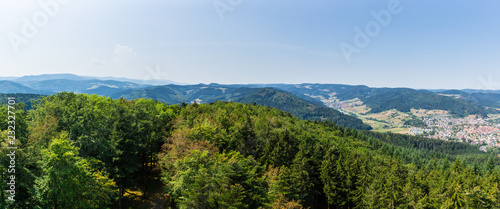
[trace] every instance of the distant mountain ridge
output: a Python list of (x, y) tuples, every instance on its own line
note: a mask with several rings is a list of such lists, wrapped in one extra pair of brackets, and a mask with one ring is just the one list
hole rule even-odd
[(371, 126), (364, 124), (362, 120), (352, 116), (344, 114), (332, 108), (327, 107), (323, 105), (317, 105), (300, 98), (288, 92), (272, 88), (259, 88), (249, 93), (234, 99), (233, 101), (241, 103), (252, 103), (254, 102), (259, 105), (274, 107), (287, 112), (301, 119), (305, 119), (317, 121), (322, 121), (324, 120), (333, 122), (344, 127), (354, 128), (360, 130), (372, 130)]
[(112, 98), (122, 98), (130, 100), (140, 98), (147, 98), (154, 99), (169, 104), (179, 104), (183, 102), (190, 103), (209, 103), (219, 101), (232, 101), (242, 103), (254, 103), (265, 106), (274, 107), (278, 109), (286, 111), (299, 118), (320, 121), (330, 121), (342, 126), (364, 130), (371, 130), (370, 126), (365, 124), (359, 119), (352, 116), (346, 115), (332, 108), (329, 108), (321, 104), (317, 105), (300, 98), (288, 92), (276, 89), (270, 88), (247, 87), (236, 85), (224, 85), (212, 84), (210, 85), (200, 84), (187, 86), (171, 85), (150, 87), (146, 88), (129, 90), (112, 95)]
[(110, 95), (114, 93), (130, 89), (149, 87), (149, 85), (142, 85), (134, 83), (117, 81), (111, 80), (78, 80), (58, 79), (53, 80), (48, 80), (28, 82), (27, 81), (26, 85), (31, 88), (54, 93), (66, 91), (67, 92), (83, 93), (105, 95)]
[[(355, 86), (336, 84), (300, 84), (296, 85), (286, 84), (281, 84), (274, 87), (299, 95), (307, 95), (317, 100), (337, 99), (342, 101), (358, 99), (371, 108), (370, 112), (375, 113), (395, 109), (404, 112), (409, 112), (411, 108), (418, 109), (437, 109), (449, 111), (451, 114), (462, 117), (472, 114), (476, 114), (484, 116), (491, 112), (497, 112), (494, 110), (487, 110), (486, 106), (494, 104), (500, 106), (500, 94), (489, 93), (490, 97), (481, 99), (473, 98), (456, 98), (425, 90), (418, 90), (407, 88), (372, 88), (362, 85)], [(442, 91), (446, 93), (459, 93), (458, 89), (451, 91)]]
[(5, 93), (3, 94), (11, 93), (15, 93), (34, 94), (44, 94), (46, 95), (51, 93), (40, 90), (36, 90), (22, 84), (18, 83), (12, 81), (0, 80), (0, 93)]
[(12, 81), (2, 81), (4, 84), (4, 93), (14, 93), (37, 94), (48, 95), (60, 92), (70, 92), (92, 94), (128, 99), (149, 98), (170, 104), (193, 103), (193, 102), (204, 103), (208, 103), (218, 101), (231, 101), (243, 103), (255, 103), (261, 105), (273, 107), (289, 112), (302, 119), (333, 122), (341, 126), (365, 130), (371, 130), (370, 126), (365, 124), (358, 118), (344, 114), (334, 109), (326, 107), (320, 102), (304, 97), (298, 97), (288, 92), (276, 89), (268, 88), (263, 88), (258, 85), (221, 85), (217, 84), (179, 85), (172, 85), (153, 86), (113, 80), (99, 80), (88, 77), (81, 77), (70, 74), (29, 76), (16, 79), (19, 83)]
[(29, 75), (20, 77), (13, 79), (13, 81), (21, 83), (32, 82), (40, 81), (55, 80), (63, 79), (70, 80), (78, 81), (89, 80), (95, 79), (95, 78), (87, 76), (81, 76), (73, 74), (44, 74), (40, 75)]
[(449, 90), (447, 91), (439, 92), (440, 94), (449, 95), (457, 95), (460, 99), (480, 104), (482, 104), (488, 107), (496, 108), (500, 108), (500, 92), (498, 93), (491, 93), (495, 91), (471, 91), (465, 92), (467, 91), (453, 90)]
[(133, 83), (110, 80), (105, 81), (101, 80), (79, 80), (57, 79), (52, 80), (43, 80), (39, 81), (31, 80), (26, 80), (19, 83), (12, 81), (0, 81), (0, 93), (21, 93), (36, 94), (49, 95), (64, 91), (69, 92), (81, 93), (96, 94), (107, 96), (122, 91), (129, 89), (142, 88), (150, 86), (148, 85), (142, 85)]
[(19, 77), (0, 77), (0, 81), (5, 80), (17, 82), (22, 84), (26, 84), (28, 82), (44, 81), (51, 80), (57, 80), (61, 79), (78, 81), (91, 80), (111, 80), (138, 84), (145, 85), (163, 85), (172, 84), (183, 85), (182, 83), (174, 82), (174, 81), (158, 79), (144, 80), (134, 79), (119, 77), (109, 77), (83, 76), (72, 74), (48, 74), (34, 75), (30, 75)]
[(324, 84), (242, 84), (226, 85), (213, 83), (209, 84), (185, 85), (149, 85), (140, 80), (110, 77), (100, 78), (70, 74), (47, 74), (34, 76), (25, 76), (17, 78), (6, 77), (10, 80), (0, 80), (0, 93), (15, 93), (49, 95), (64, 91), (69, 92), (92, 94), (127, 99), (150, 98), (171, 104), (190, 103), (194, 102), (207, 103), (218, 101), (231, 101), (245, 103), (256, 103), (260, 105), (271, 106), (289, 112), (302, 119), (320, 120), (328, 120), (347, 127), (354, 127), (360, 129), (370, 129), (354, 116), (346, 115), (326, 105), (332, 102), (358, 100), (370, 108), (370, 113), (377, 113), (393, 109), (403, 112), (407, 112), (411, 109), (434, 109), (445, 110), (454, 115), (462, 117), (472, 114), (480, 115), (484, 117), (491, 113), (498, 113), (500, 108), (500, 95), (497, 91), (447, 90), (418, 90), (407, 88), (373, 88), (362, 85)]

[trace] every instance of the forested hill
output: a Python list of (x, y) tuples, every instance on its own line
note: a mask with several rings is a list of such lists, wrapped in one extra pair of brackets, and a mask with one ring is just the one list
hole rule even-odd
[[(301, 120), (275, 108), (232, 102), (217, 102), (205, 104), (169, 105), (148, 99), (128, 100), (73, 93), (61, 93), (45, 97), (28, 111), (16, 106), (16, 145), (16, 202), (0, 199), (0, 208), (149, 208), (157, 201), (147, 202), (153, 197), (171, 197), (169, 207), (178, 208), (401, 208), (496, 208), (500, 206), (500, 178), (498, 153), (483, 153), (466, 144), (412, 137), (406, 138), (391, 134), (372, 134), (337, 126), (331, 123)], [(2, 148), (0, 158), (1, 183), (0, 190), (7, 190), (7, 165), (9, 161), (8, 150)], [(6, 146), (7, 124), (0, 125), (2, 146)], [(7, 106), (1, 105), (0, 110), (2, 121), (6, 120)], [(160, 177), (163, 183), (155, 181)]]
[(23, 103), (26, 105), (27, 109), (31, 109), (32, 103), (33, 101), (41, 98), (42, 96), (43, 95), (35, 94), (25, 94), (20, 93), (16, 94), (0, 94), (0, 104), (6, 104), (8, 100), (9, 97), (15, 97), (17, 103)]
[(486, 106), (496, 108), (500, 108), (500, 93), (475, 92), (469, 93), (462, 91), (452, 90), (447, 91), (439, 92), (440, 94), (449, 95), (455, 96), (463, 100), (485, 105)]
[(453, 115), (464, 117), (473, 114), (477, 114), (486, 117), (487, 113), (485, 107), (469, 101), (461, 100), (451, 97), (439, 95), (425, 90), (401, 89), (380, 88), (375, 90), (369, 95), (360, 100), (364, 101), (372, 109), (371, 112), (379, 112), (392, 109), (396, 109), (403, 112), (409, 112), (412, 108), (417, 109), (434, 109), (447, 110)]
[[(116, 98), (123, 97), (127, 99), (138, 98), (153, 98), (163, 102), (167, 102), (171, 104), (184, 102), (188, 103), (196, 101), (209, 102), (220, 100), (230, 100), (249, 92), (253, 88), (277, 88), (291, 93), (309, 103), (320, 106), (336, 100), (344, 101), (358, 98), (370, 109), (371, 113), (377, 113), (392, 109), (396, 109), (402, 112), (407, 112), (411, 109), (436, 109), (449, 111), (453, 115), (462, 117), (472, 114), (478, 114), (484, 117), (489, 113), (499, 113), (500, 103), (500, 95), (498, 91), (475, 90), (468, 89), (460, 90), (418, 90), (406, 88), (373, 88), (362, 85), (318, 84), (244, 84), (228, 85), (213, 84), (207, 85), (202, 84), (196, 85), (175, 85), (161, 86), (147, 85), (148, 81), (114, 78), (101, 78), (80, 76), (69, 74), (55, 74), (53, 75), (25, 76), (20, 78), (11, 78), (5, 81), (0, 81), (0, 93), (25, 93), (49, 95), (64, 91), (69, 92), (94, 94)], [(169, 81), (159, 82), (164, 83)]]
[(0, 80), (0, 93), (5, 93), (3, 94), (12, 93), (17, 93), (36, 94), (47, 94), (47, 92), (40, 90), (36, 90), (19, 83), (14, 82), (10, 81), (6, 81)]
[(361, 130), (371, 130), (370, 126), (363, 123), (363, 121), (357, 118), (342, 113), (334, 109), (328, 107), (316, 105), (297, 97), (290, 93), (275, 89), (267, 88), (262, 88), (260, 89), (256, 89), (249, 93), (233, 99), (233, 101), (243, 103), (248, 103), (252, 104), (254, 102), (259, 105), (273, 107), (290, 113), (298, 118), (317, 121), (330, 121), (340, 126), (353, 128)]
[[(496, 102), (497, 107), (500, 103), (500, 97), (493, 95), (487, 98), (483, 97), (478, 97), (484, 99), (472, 99), (458, 98), (442, 95), (426, 90), (418, 90), (406, 88), (372, 88), (362, 85), (357, 86), (333, 84), (300, 84), (296, 85), (286, 84), (278, 84), (273, 86), (298, 95), (302, 95), (319, 96), (327, 99), (333, 96), (340, 100), (349, 100), (357, 98), (359, 99), (370, 108), (372, 113), (376, 113), (388, 110), (395, 109), (404, 112), (409, 112), (412, 108), (417, 109), (435, 109), (446, 110), (454, 115), (463, 117), (472, 114), (478, 114), (483, 116), (487, 116), (488, 110), (484, 107), (492, 103), (485, 103), (485, 101)], [(495, 110), (489, 110), (495, 112)]]
[(187, 85), (183, 86), (175, 85), (169, 85), (130, 90), (113, 95), (113, 98), (124, 98), (129, 100), (140, 98), (148, 98), (153, 99), (170, 104), (180, 104), (184, 102), (189, 103), (195, 102), (200, 103), (209, 103), (217, 101), (232, 101), (244, 103), (257, 104), (280, 109), (290, 113), (295, 116), (301, 119), (333, 122), (341, 126), (366, 130), (371, 130), (370, 126), (365, 124), (359, 119), (350, 115), (346, 115), (334, 109), (326, 107), (320, 102), (313, 102), (297, 97), (291, 93), (276, 89), (268, 88), (257, 88), (243, 87), (236, 85), (220, 85), (216, 84), (206, 85), (201, 84), (199, 85)]

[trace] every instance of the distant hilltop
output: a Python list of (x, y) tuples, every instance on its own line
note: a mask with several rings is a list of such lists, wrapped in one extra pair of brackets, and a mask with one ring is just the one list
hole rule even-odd
[(408, 124), (422, 124), (416, 118), (419, 113), (415, 110), (424, 110), (428, 113), (441, 112), (457, 117), (465, 117), (474, 116), (486, 118), (490, 115), (500, 113), (500, 93), (496, 91), (466, 89), (462, 90), (420, 90), (408, 88), (374, 88), (363, 85), (323, 84), (306, 83), (302, 84), (234, 84), (228, 85), (215, 83), (191, 85), (180, 85), (172, 81), (160, 81), (154, 80), (151, 84), (144, 81), (125, 78), (80, 76), (72, 74), (45, 74), (19, 77), (8, 77), (0, 78), (0, 93), (9, 94), (15, 93), (49, 95), (61, 92), (70, 92), (88, 94), (94, 94), (116, 98), (123, 98), (131, 100), (141, 98), (149, 98), (170, 104), (191, 103), (208, 103), (218, 101), (231, 101), (245, 103), (254, 103), (284, 110), (300, 118), (320, 121), (324, 120), (334, 122), (345, 127), (350, 127), (360, 129), (370, 129), (393, 130), (397, 132), (407, 131)]
[(62, 74), (50, 74), (32, 75), (28, 75), (20, 77), (0, 77), (0, 80), (4, 80), (13, 81), (21, 83), (26, 82), (33, 82), (51, 80), (59, 80), (61, 79), (78, 81), (91, 80), (112, 80), (116, 81), (129, 82), (138, 84), (153, 85), (162, 85), (173, 84), (182, 85), (184, 84), (168, 80), (154, 79), (146, 80), (134, 79), (119, 77), (106, 77), (84, 76), (76, 75), (74, 74), (64, 73)]

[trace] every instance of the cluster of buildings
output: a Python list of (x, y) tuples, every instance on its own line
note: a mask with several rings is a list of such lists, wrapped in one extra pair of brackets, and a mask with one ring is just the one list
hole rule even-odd
[(465, 142), (474, 145), (483, 145), (480, 149), (485, 152), (488, 147), (500, 147), (500, 124), (491, 123), (481, 118), (454, 118), (447, 114), (439, 114), (421, 118), (426, 125), (426, 128), (420, 128), (414, 127), (409, 130), (407, 134), (413, 135), (426, 136), (424, 137), (446, 140), (453, 140), (461, 142)]

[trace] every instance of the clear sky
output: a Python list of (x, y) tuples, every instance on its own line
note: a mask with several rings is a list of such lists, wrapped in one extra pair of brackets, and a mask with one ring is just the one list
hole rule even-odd
[(500, 1), (414, 0), (391, 1), (387, 0), (318, 0), (312, 1), (296, 0), (77, 0), (1, 0), (0, 5), (0, 76), (15, 76), (58, 73), (71, 73), (79, 75), (127, 77), (137, 79), (164, 79), (187, 83), (327, 83), (360, 84), (377, 87), (446, 88), (467, 88), (500, 89)]

